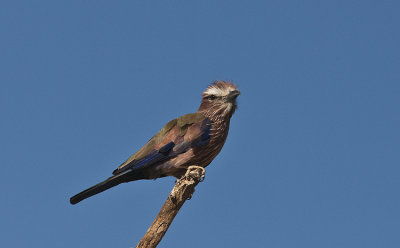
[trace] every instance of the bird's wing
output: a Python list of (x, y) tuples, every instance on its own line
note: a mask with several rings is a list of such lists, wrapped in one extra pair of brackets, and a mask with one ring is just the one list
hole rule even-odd
[(169, 122), (139, 150), (118, 167), (113, 173), (115, 175), (119, 174), (130, 169), (137, 169), (147, 167), (162, 162), (185, 152), (192, 147), (198, 147), (208, 142), (210, 138), (210, 131), (211, 125), (209, 119), (200, 113), (192, 113), (180, 117)]

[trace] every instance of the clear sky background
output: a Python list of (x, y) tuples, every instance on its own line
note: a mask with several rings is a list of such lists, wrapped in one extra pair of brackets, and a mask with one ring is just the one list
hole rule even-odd
[(174, 178), (135, 182), (121, 185), (74, 206), (68, 204), (70, 196), (108, 177), (115, 168), (137, 150), (169, 120), (197, 110), (203, 90), (216, 79), (233, 80), (242, 92), (238, 99), (239, 109), (232, 118), (230, 134), (221, 153), (207, 169), (206, 180), (198, 186), (194, 197), (183, 206), (159, 247), (384, 247), (400, 247), (400, 151), (400, 31), (400, 5), (398, 1), (11, 1), (3, 0), (0, 5), (0, 243), (0, 247), (134, 247), (150, 225), (174, 184)]

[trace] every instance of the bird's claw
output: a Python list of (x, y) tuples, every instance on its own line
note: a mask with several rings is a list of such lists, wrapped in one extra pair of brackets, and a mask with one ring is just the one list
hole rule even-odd
[[(198, 166), (190, 166), (188, 169), (188, 170), (185, 175), (185, 176), (187, 175), (193, 178), (198, 178), (200, 176), (199, 182), (200, 180), (200, 182), (204, 181), (205, 177), (205, 171), (204, 167)], [(201, 171), (197, 170), (200, 169)]]

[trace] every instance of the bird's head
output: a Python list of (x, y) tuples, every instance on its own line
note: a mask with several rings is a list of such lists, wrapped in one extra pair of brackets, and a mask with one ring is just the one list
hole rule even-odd
[(198, 111), (204, 114), (209, 117), (226, 118), (226, 117), (230, 118), (235, 111), (237, 107), (236, 98), (240, 93), (238, 90), (237, 86), (230, 82), (220, 81), (216, 81), (211, 85), (203, 92), (202, 97), (202, 101)]

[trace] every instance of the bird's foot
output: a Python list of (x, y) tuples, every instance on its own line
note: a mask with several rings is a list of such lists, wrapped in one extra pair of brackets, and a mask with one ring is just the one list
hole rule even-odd
[(186, 173), (185, 174), (186, 177), (190, 177), (195, 180), (197, 180), (201, 182), (204, 181), (205, 177), (205, 169), (203, 167), (194, 165), (193, 166), (189, 166)]

